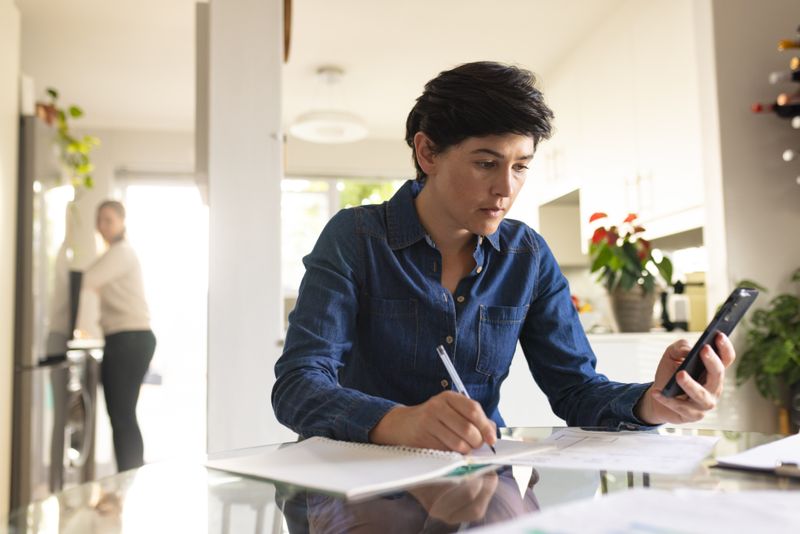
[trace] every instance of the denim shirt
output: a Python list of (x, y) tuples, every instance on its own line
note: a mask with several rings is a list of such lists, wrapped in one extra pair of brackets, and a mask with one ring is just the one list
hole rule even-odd
[(501, 385), (507, 375), (519, 341), (533, 377), (548, 398), (554, 413), (571, 425), (634, 429), (645, 425), (633, 415), (633, 408), (650, 384), (624, 384), (611, 381), (595, 371), (596, 360), (572, 304), (568, 284), (543, 238), (522, 222), (505, 219), (494, 234), (476, 238), (475, 267), (458, 285), (454, 295), (441, 284), (442, 257), (420, 223), (413, 200), (423, 185), (410, 180), (386, 203), (342, 210), (329, 221), (311, 253), (303, 259), (306, 270), (294, 311), (290, 315), (284, 350), (275, 367), (276, 379), (271, 400), (278, 420), (302, 436), (320, 435), (342, 440), (368, 442), (371, 429), (395, 404), (416, 405), (453, 386), (434, 347), (444, 345), (469, 393), (499, 427), (506, 426), (498, 409)]

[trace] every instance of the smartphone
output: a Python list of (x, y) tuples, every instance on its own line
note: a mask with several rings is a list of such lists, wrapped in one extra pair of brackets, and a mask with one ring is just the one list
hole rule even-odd
[(705, 346), (713, 343), (717, 333), (721, 332), (729, 336), (758, 295), (758, 290), (751, 288), (741, 287), (735, 289), (719, 309), (685, 359), (664, 388), (662, 394), (667, 397), (674, 397), (684, 393), (683, 389), (679, 386), (676, 379), (678, 372), (685, 370), (694, 380), (701, 381), (705, 374), (706, 369), (700, 357), (700, 352)]

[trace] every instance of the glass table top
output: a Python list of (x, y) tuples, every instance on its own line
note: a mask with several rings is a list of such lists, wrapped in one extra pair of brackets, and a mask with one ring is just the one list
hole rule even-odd
[[(800, 479), (790, 479), (769, 474), (712, 468), (715, 457), (736, 453), (783, 437), (756, 433), (670, 428), (660, 428), (657, 432), (665, 434), (714, 436), (720, 438), (711, 454), (695, 471), (687, 475), (664, 475), (628, 472), (521, 467), (507, 467), (458, 481), (438, 481), (353, 502), (334, 497), (208, 469), (197, 463), (173, 461), (154, 464), (71, 488), (12, 512), (7, 525), (0, 530), (14, 534), (43, 533), (152, 533), (165, 532), (220, 533), (379, 532), (383, 534), (407, 532), (452, 532), (500, 522), (569, 502), (637, 488), (677, 489), (682, 488), (734, 491), (758, 489), (800, 490)], [(535, 441), (546, 438), (558, 429), (548, 428), (510, 428), (502, 431), (504, 437)], [(270, 445), (229, 453), (224, 455), (251, 454), (279, 446)]]

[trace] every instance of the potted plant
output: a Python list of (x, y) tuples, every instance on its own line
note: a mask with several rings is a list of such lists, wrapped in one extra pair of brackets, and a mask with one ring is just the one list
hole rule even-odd
[[(779, 406), (787, 407), (794, 433), (800, 426), (800, 298), (795, 294), (783, 293), (773, 298), (766, 307), (755, 310), (746, 325), (746, 348), (740, 357), (736, 373), (737, 383), (741, 384), (752, 378), (759, 393)], [(800, 282), (800, 268), (793, 273), (791, 280), (796, 283)], [(739, 285), (749, 284), (754, 287), (759, 285), (747, 280)]]
[[(658, 280), (657, 275), (668, 287), (672, 282), (672, 263), (668, 258), (653, 250), (650, 242), (642, 237), (646, 229), (637, 223), (637, 214), (630, 213), (619, 225), (600, 225), (594, 230), (589, 248), (592, 273), (599, 273), (598, 279), (606, 288), (611, 298), (612, 306), (617, 324), (621, 332), (636, 332), (649, 331), (651, 324)], [(589, 222), (594, 223), (608, 218), (606, 213), (598, 212), (591, 215)], [(656, 259), (654, 252), (661, 258)]]

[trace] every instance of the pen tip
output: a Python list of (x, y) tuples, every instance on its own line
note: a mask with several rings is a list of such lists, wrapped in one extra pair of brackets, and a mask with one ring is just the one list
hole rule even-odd
[(495, 446), (490, 445), (490, 449), (492, 450), (493, 454), (497, 455), (496, 454), (496, 451), (494, 447)]

